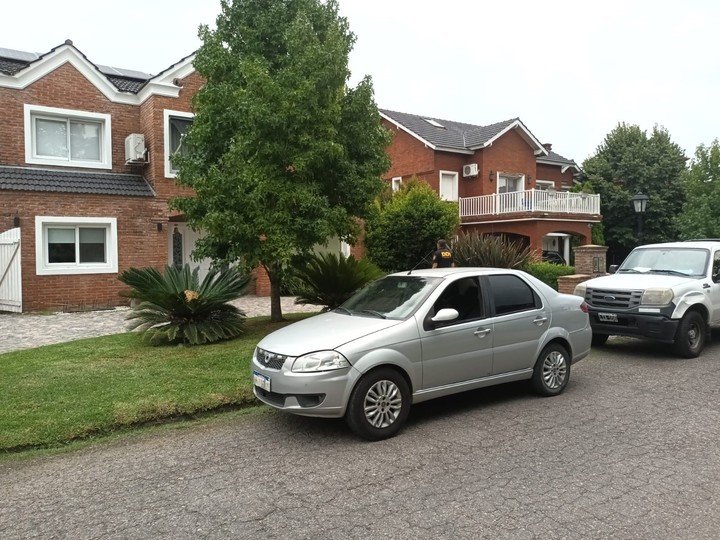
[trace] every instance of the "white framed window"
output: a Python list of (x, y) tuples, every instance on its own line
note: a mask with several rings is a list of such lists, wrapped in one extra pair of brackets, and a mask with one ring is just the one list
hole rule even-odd
[(499, 174), (498, 179), (498, 193), (509, 193), (520, 192), (524, 190), (524, 175), (519, 175)]
[(165, 177), (174, 178), (177, 173), (177, 168), (173, 167), (172, 162), (172, 156), (178, 153), (182, 152), (182, 145), (183, 139), (187, 130), (192, 123), (194, 117), (193, 113), (169, 110), (164, 110), (164, 149), (165, 171)]
[(30, 164), (53, 165), (74, 167), (112, 169), (111, 115), (105, 114), (24, 104), (24, 130), (26, 162)]
[(536, 189), (539, 190), (545, 190), (554, 189), (555, 185), (556, 184), (552, 181), (538, 180), (536, 182)]
[(440, 191), (439, 195), (441, 199), (451, 201), (458, 201), (458, 183), (459, 173), (451, 171), (440, 171)]
[(111, 273), (118, 273), (117, 224), (116, 218), (88, 217), (64, 217), (36, 216), (35, 223), (36, 258), (36, 275), (92, 274)]
[(398, 191), (400, 188), (402, 184), (402, 177), (393, 177), (391, 181), (392, 191)]

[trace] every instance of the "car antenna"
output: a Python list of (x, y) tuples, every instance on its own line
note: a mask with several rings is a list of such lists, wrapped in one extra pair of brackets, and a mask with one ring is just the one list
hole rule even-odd
[(433, 253), (434, 253), (435, 250), (433, 249), (426, 255), (412, 268), (408, 271), (407, 275), (410, 275), (412, 271), (414, 271), (422, 262), (426, 262), (427, 257)]

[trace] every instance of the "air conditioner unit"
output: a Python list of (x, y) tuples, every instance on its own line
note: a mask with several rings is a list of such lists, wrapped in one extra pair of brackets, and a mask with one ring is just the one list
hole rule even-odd
[(463, 176), (466, 177), (474, 177), (478, 176), (478, 164), (474, 163), (472, 164), (467, 164), (463, 166)]
[(143, 134), (132, 133), (125, 138), (125, 158), (126, 164), (131, 164), (135, 163), (142, 164), (147, 163), (147, 150), (146, 148)]

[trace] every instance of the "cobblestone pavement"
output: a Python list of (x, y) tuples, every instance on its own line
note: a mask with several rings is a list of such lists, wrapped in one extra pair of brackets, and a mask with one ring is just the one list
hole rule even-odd
[[(111, 310), (74, 313), (36, 314), (0, 314), (0, 353), (86, 338), (125, 332), (128, 331), (126, 317), (130, 309), (121, 307)], [(249, 317), (270, 315), (270, 297), (246, 296), (234, 302)], [(294, 297), (282, 297), (282, 313), (319, 311), (320, 306), (294, 304)]]

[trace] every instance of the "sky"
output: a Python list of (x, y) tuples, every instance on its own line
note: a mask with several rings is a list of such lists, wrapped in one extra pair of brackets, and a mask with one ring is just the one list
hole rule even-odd
[[(378, 107), (438, 119), (486, 125), (517, 117), (543, 143), (552, 143), (554, 151), (581, 164), (595, 153), (608, 134), (621, 123), (636, 125), (649, 134), (655, 125), (663, 127), (690, 158), (700, 144), (708, 145), (720, 135), (720, 46), (720, 3), (715, 0), (505, 0), (496, 3), (485, 0), (339, 0), (340, 14), (347, 18), (357, 40), (349, 60), (352, 87), (367, 74), (372, 77)], [(220, 0), (24, 0), (3, 6), (0, 27), (0, 47), (42, 54), (68, 39), (94, 63), (156, 74), (201, 46), (196, 32), (200, 23), (213, 27), (220, 10)]]

